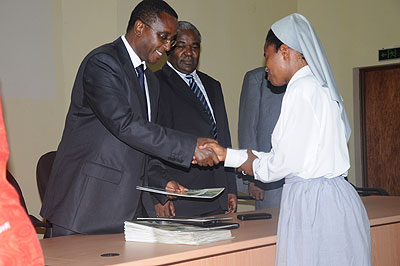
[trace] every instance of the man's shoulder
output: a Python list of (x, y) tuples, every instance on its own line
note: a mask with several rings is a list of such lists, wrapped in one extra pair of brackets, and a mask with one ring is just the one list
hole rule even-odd
[(220, 84), (220, 82), (209, 75), (203, 72), (197, 70), (197, 74), (202, 81), (205, 80), (209, 81), (207, 82), (212, 82)]
[(119, 38), (113, 42), (105, 44), (102, 45), (92, 50), (86, 57), (86, 59), (88, 59), (94, 56), (100, 55), (101, 54), (105, 54), (103, 55), (114, 57), (114, 58), (118, 56), (119, 51), (121, 48), (120, 41), (122, 44), (122, 40)]
[(265, 71), (265, 67), (259, 67), (248, 71), (247, 73), (246, 71), (246, 76), (257, 76), (264, 77), (266, 72)]
[(165, 63), (162, 68), (154, 72), (154, 73), (156, 76), (160, 81), (164, 81), (174, 72), (172, 68), (167, 65), (169, 64)]
[(120, 41), (123, 44), (121, 39), (120, 38), (112, 42), (103, 44), (93, 49), (89, 54), (93, 53), (106, 52), (115, 52)]

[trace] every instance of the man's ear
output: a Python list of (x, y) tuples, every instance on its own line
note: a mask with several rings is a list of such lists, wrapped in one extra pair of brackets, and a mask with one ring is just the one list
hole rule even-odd
[(142, 21), (138, 20), (137, 19), (134, 25), (133, 29), (135, 36), (140, 37), (143, 33), (143, 32), (145, 25)]

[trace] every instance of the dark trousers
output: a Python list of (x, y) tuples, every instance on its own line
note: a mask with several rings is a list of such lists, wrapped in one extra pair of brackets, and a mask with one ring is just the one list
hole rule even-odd
[(69, 235), (78, 234), (78, 233), (67, 229), (63, 227), (59, 226), (55, 224), (52, 224), (52, 228), (47, 228), (45, 233), (44, 238), (56, 237), (61, 236), (65, 236)]

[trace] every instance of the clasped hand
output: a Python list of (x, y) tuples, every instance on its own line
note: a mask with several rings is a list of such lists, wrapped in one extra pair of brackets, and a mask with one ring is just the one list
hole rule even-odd
[(217, 164), (221, 161), (213, 150), (212, 147), (206, 145), (213, 144), (219, 145), (218, 144), (217, 140), (206, 138), (198, 138), (192, 162), (193, 164), (197, 164), (201, 166), (210, 166), (210, 167)]
[[(221, 161), (225, 161), (227, 152), (227, 149), (219, 145), (216, 141), (213, 140), (208, 142), (207, 141), (203, 142), (203, 145), (200, 145), (199, 148), (201, 151), (206, 150), (211, 150), (208, 152), (212, 152), (213, 159), (215, 160), (215, 155), (220, 163)], [(253, 162), (257, 157), (251, 150), (247, 150), (248, 157), (246, 161), (238, 168), (238, 171), (241, 171), (249, 175), (250, 175), (254, 176), (253, 169)], [(194, 158), (193, 163), (196, 163), (196, 160)], [(204, 139), (207, 140), (209, 139)]]

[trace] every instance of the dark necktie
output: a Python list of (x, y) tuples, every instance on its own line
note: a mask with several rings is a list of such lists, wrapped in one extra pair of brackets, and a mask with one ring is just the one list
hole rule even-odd
[(144, 79), (144, 68), (143, 64), (140, 64), (136, 69), (139, 81), (139, 83), (142, 89), (142, 91), (144, 95), (145, 104), (146, 112), (146, 121), (148, 118), (148, 111), (147, 100), (145, 88)]
[(204, 108), (205, 111), (208, 115), (211, 122), (212, 127), (212, 131), (210, 132), (214, 138), (215, 140), (217, 137), (217, 129), (216, 124), (212, 115), (211, 111), (203, 94), (199, 87), (195, 81), (193, 77), (193, 75), (189, 74), (185, 76), (188, 79), (190, 88), (191, 88), (197, 99), (199, 99), (199, 100)]

